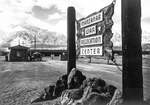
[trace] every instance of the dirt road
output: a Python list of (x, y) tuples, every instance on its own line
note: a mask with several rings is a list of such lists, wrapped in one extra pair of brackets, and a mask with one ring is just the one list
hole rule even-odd
[(0, 73), (0, 105), (30, 105), (30, 102), (37, 98), (45, 87), (46, 87), (54, 81), (60, 76), (65, 73), (65, 72), (59, 69), (58, 69), (51, 65), (45, 65), (43, 64), (47, 62), (46, 61), (40, 62), (5, 62), (1, 61)]
[[(48, 58), (44, 58), (43, 61), (39, 62), (4, 62), (1, 58), (0, 63), (0, 105), (28, 105), (42, 93), (43, 89), (53, 82), (57, 80), (60, 75), (66, 74), (67, 63), (66, 61), (62, 61), (56, 60), (57, 59), (52, 60)], [(115, 85), (120, 89), (121, 89), (122, 75), (121, 71), (119, 71), (117, 67), (113, 65), (108, 65), (104, 63), (101, 64), (97, 63), (88, 63), (84, 61), (79, 60), (79, 62), (77, 62), (77, 69), (80, 69), (83, 73), (85, 75), (88, 77), (97, 76), (103, 78), (105, 81)], [(148, 96), (149, 92), (150, 84), (149, 78), (150, 74), (149, 66), (145, 65), (144, 68), (143, 72), (144, 76), (144, 92), (145, 96)], [(53, 102), (57, 101), (57, 98), (56, 100), (45, 103), (44, 105), (52, 105)]]

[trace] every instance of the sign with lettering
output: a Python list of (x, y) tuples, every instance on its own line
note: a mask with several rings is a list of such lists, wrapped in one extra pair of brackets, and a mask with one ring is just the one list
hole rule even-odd
[(85, 29), (85, 36), (92, 35), (92, 34), (96, 34), (96, 25), (86, 28)]
[[(115, 3), (114, 1), (109, 5), (107, 6), (102, 9), (101, 9), (97, 12), (95, 12), (91, 14), (84, 18), (82, 18), (77, 21), (77, 55), (90, 56), (106, 56), (106, 58), (110, 59), (115, 57), (109, 57), (114, 55), (112, 55), (112, 50), (113, 44), (110, 39), (112, 38), (113, 34), (111, 30), (113, 24), (112, 17), (113, 13), (114, 15), (114, 7)], [(109, 52), (108, 51), (109, 48)], [(110, 51), (111, 53), (109, 53)]]
[(101, 12), (100, 13), (96, 13), (96, 14), (89, 17), (81, 21), (80, 22), (80, 28), (82, 28), (88, 26), (92, 24), (97, 23), (103, 20), (102, 16), (103, 17), (102, 15), (104, 14)]
[(102, 46), (98, 46), (96, 47), (84, 47), (80, 49), (80, 54), (83, 55), (102, 55)]
[(102, 44), (102, 35), (96, 35), (98, 36), (94, 36), (80, 39), (80, 46), (93, 45), (98, 45)]

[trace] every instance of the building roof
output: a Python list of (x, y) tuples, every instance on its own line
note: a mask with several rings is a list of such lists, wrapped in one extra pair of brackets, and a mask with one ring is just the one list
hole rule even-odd
[(18, 45), (16, 46), (8, 47), (8, 49), (29, 49), (29, 47), (21, 46), (22, 45)]
[[(54, 48), (67, 47), (67, 45), (57, 45), (45, 44), (36, 44), (36, 48)], [(34, 44), (30, 46), (30, 48), (34, 48), (35, 47)]]

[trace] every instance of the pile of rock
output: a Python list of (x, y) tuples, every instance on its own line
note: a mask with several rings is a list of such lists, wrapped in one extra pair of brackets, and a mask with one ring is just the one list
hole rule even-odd
[(61, 93), (65, 90), (67, 89), (67, 75), (62, 75), (64, 76), (59, 77), (59, 79), (55, 82), (51, 84), (51, 85), (44, 89), (44, 92), (40, 97), (41, 100), (51, 100), (61, 96)]
[(79, 87), (81, 88), (75, 89), (68, 89), (64, 91), (63, 92), (60, 99), (60, 104), (58, 105), (118, 105), (122, 102), (121, 97), (122, 96), (121, 93), (115, 86), (104, 83), (106, 82), (100, 78), (95, 77), (93, 78), (89, 78), (83, 81), (83, 84)]
[(107, 84), (103, 79), (97, 77), (89, 78), (85, 78), (87, 77), (83, 75), (82, 72), (74, 68), (73, 68), (68, 76), (66, 75), (61, 76), (55, 83), (44, 89), (44, 94), (42, 94), (40, 98), (43, 100), (50, 100), (55, 98), (60, 97), (60, 101), (56, 104), (54, 105), (100, 105), (118, 105), (122, 102), (121, 97), (122, 97), (121, 93), (115, 86)]
[(61, 96), (62, 92), (67, 89), (71, 89), (80, 88), (80, 87), (82, 84), (82, 83), (86, 78), (82, 73), (82, 72), (76, 69), (72, 69), (72, 70), (69, 75), (69, 77), (67, 74), (60, 77), (59, 78), (56, 82), (52, 83), (51, 85), (44, 89), (44, 91), (41, 95), (39, 100), (51, 100)]

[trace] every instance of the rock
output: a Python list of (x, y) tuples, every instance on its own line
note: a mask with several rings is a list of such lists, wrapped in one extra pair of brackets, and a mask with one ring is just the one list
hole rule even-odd
[(149, 105), (150, 105), (150, 94), (144, 101)]
[(77, 101), (81, 103), (82, 102), (84, 101), (82, 100), (86, 100), (89, 96), (91, 93), (104, 94), (105, 94), (105, 95), (109, 100), (110, 98), (110, 97), (107, 93), (103, 93), (98, 90), (95, 88), (91, 86), (89, 86), (85, 88), (84, 91), (83, 97), (79, 100)]
[(67, 81), (68, 75), (66, 74), (67, 75), (63, 75), (59, 77), (59, 80), (63, 80)]
[(94, 93), (92, 89), (94, 88), (91, 86), (89, 86), (87, 87), (83, 90), (83, 88), (81, 89), (82, 88), (78, 89), (71, 89), (63, 91), (62, 95), (61, 96), (60, 101), (61, 105), (96, 105), (100, 103), (103, 105), (103, 104), (107, 105), (105, 104), (107, 103), (111, 100), (110, 96), (104, 93), (100, 93), (102, 94), (95, 92)]
[(105, 84), (107, 83), (102, 79), (97, 77), (92, 77), (94, 78), (89, 78), (83, 81), (83, 83), (81, 87), (81, 88), (85, 88), (89, 86), (91, 86), (91, 91), (101, 93), (110, 93), (108, 94), (112, 97), (114, 93), (117, 88), (114, 86), (109, 84)]
[[(112, 105), (116, 105), (111, 103), (115, 103), (114, 102), (112, 97), (115, 97), (115, 94), (114, 94), (117, 88), (115, 86), (107, 84), (106, 83), (103, 79), (95, 77), (92, 78), (89, 78), (83, 81), (82, 85), (77, 89), (68, 89), (62, 92), (62, 94), (60, 100), (61, 105), (106, 105), (108, 104)], [(69, 78), (68, 78), (71, 82), (68, 82), (71, 84), (72, 88), (77, 86), (75, 86), (75, 85), (71, 83), (73, 81), (75, 76), (74, 75), (76, 74), (76, 70), (74, 70), (76, 69), (72, 70), (72, 76), (71, 74)], [(76, 82), (75, 80), (74, 82)]]
[(43, 100), (49, 100), (54, 99), (62, 95), (61, 94), (66, 88), (67, 90), (67, 75), (62, 75), (64, 76), (59, 77), (59, 79), (55, 82), (51, 84), (51, 85), (44, 89), (44, 93), (39, 97)]
[(58, 80), (56, 83), (53, 93), (53, 96), (58, 97), (60, 97), (62, 92), (67, 89), (67, 82), (64, 80)]
[(102, 91), (102, 92), (106, 92), (109, 93), (110, 96), (113, 97), (114, 93), (117, 88), (115, 86), (108, 84), (106, 85), (105, 86)]
[(81, 101), (81, 105), (106, 105), (110, 100), (109, 96), (108, 98), (106, 94), (102, 93), (100, 94), (96, 92), (92, 92), (88, 94), (88, 96)]
[(116, 89), (113, 96), (111, 100), (107, 105), (121, 105), (121, 104), (123, 100), (122, 98), (122, 94), (120, 90), (118, 89)]
[(93, 92), (94, 90), (98, 92), (98, 91), (101, 92), (102, 92), (103, 89), (106, 85), (105, 81), (103, 79), (95, 77), (91, 78), (89, 78), (83, 81), (83, 83), (81, 87), (81, 88), (85, 88), (89, 86), (93, 87)]
[(106, 84), (104, 80), (100, 78), (94, 78), (94, 83), (93, 81), (94, 86), (97, 86), (104, 87)]
[(53, 93), (53, 96), (58, 97), (60, 97), (62, 92), (67, 89), (67, 75), (62, 75), (64, 76), (59, 77), (59, 80), (57, 80)]
[(117, 88), (115, 86), (106, 84), (106, 83), (103, 79), (95, 77), (91, 78), (89, 78), (83, 81), (83, 83), (81, 87), (81, 89), (84, 89), (84, 93), (82, 98), (81, 99), (76, 101), (75, 103), (74, 101), (74, 105), (76, 105), (80, 103), (82, 105), (106, 105), (111, 99), (114, 94), (114, 93)]
[(61, 105), (60, 101), (56, 101), (53, 105)]
[(61, 96), (60, 101), (61, 105), (71, 105), (77, 100), (81, 99), (83, 95), (84, 90), (80, 89), (68, 89), (64, 91), (63, 92)]
[(67, 82), (68, 85), (68, 89), (72, 89), (79, 88), (82, 84), (82, 83), (86, 78), (82, 73), (82, 72), (74, 68), (73, 68), (69, 74)]
[(82, 98), (84, 91), (83, 89), (78, 89), (73, 92), (72, 92), (71, 96), (70, 94), (71, 99), (76, 100), (78, 100)]
[(73, 90), (70, 90), (66, 89), (68, 90), (63, 91), (61, 95), (60, 100), (61, 105), (66, 105), (71, 101), (70, 96), (70, 95)]
[(55, 87), (55, 83), (52, 83), (50, 86), (46, 87), (40, 96), (40, 98), (38, 99), (44, 100), (48, 100), (53, 99), (53, 92)]
[(45, 90), (45, 96), (42, 98), (46, 99), (44, 100), (53, 99), (53, 93), (55, 86), (56, 85), (51, 85), (43, 90)]

